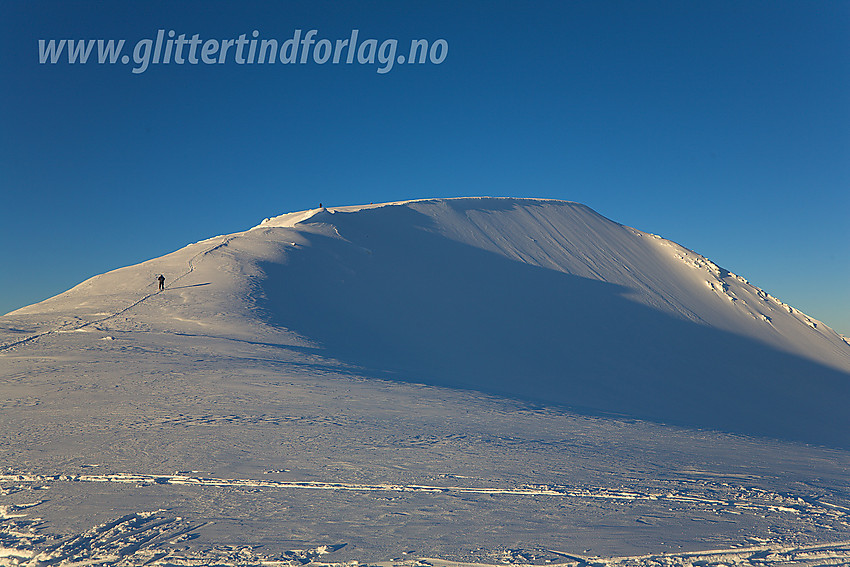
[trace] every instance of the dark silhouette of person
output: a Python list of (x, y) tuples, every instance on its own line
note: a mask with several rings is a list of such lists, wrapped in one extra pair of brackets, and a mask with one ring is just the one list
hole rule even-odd
[(157, 278), (157, 279), (159, 283), (159, 290), (163, 290), (164, 288), (164, 284), (165, 278), (161, 273)]

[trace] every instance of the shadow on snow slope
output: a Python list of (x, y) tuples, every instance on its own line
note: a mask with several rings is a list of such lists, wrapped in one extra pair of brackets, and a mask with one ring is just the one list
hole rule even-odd
[(311, 246), (291, 256), (287, 264), (262, 263), (266, 277), (262, 306), (273, 322), (322, 343), (327, 355), (393, 379), (460, 388), (686, 426), (850, 448), (850, 375), (734, 334), (672, 317), (626, 298), (628, 288), (532, 266), (437, 235), (428, 217), (407, 207), (393, 207), (394, 223), (371, 222), (372, 214), (389, 215), (388, 210), (316, 215), (311, 222), (332, 222), (346, 240), (311, 234)]

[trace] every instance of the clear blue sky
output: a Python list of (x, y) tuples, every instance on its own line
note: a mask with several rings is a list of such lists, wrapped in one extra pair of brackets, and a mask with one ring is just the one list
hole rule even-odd
[[(0, 197), (0, 313), (45, 299), (99, 273), (168, 253), (190, 242), (251, 227), (267, 216), (314, 207), (417, 198), (480, 195), (549, 197), (583, 202), (613, 220), (674, 239), (848, 335), (850, 328), (850, 2), (717, 1), (623, 2), (586, 1), (340, 2), (42, 2), (7, 0), (0, 5)], [(399, 64), (382, 74), (378, 64), (316, 64), (310, 57), (307, 64), (158, 64), (133, 74), (136, 64), (39, 64), (38, 39), (125, 39), (124, 55), (161, 29), (202, 39), (273, 38), (282, 43), (298, 30), (317, 29), (316, 39), (345, 39), (357, 28), (361, 39), (398, 39), (398, 54), (406, 53), (411, 39), (445, 40), (449, 49), (443, 63)]]

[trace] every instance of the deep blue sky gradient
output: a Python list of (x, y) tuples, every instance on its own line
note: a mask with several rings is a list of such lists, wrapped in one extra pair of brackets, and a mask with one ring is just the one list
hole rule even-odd
[[(255, 226), (265, 217), (307, 208), (416, 198), (485, 195), (545, 197), (581, 201), (611, 219), (679, 242), (848, 335), (850, 326), (850, 2), (605, 2), (601, 1), (503, 2), (148, 2), (14, 2), (0, 4), (0, 240), (0, 313), (45, 299), (99, 273), (168, 253), (190, 242)], [(450, 53), (441, 65), (395, 65), (388, 74), (376, 73), (377, 65), (236, 65), (154, 65), (135, 75), (131, 65), (38, 64), (38, 39), (126, 39), (125, 54), (141, 39), (155, 37), (158, 28), (223, 40), (258, 30), (261, 38), (288, 39), (296, 29), (318, 29), (318, 38), (344, 39), (356, 28), (362, 39), (398, 39), (402, 54), (412, 38), (446, 39)]]

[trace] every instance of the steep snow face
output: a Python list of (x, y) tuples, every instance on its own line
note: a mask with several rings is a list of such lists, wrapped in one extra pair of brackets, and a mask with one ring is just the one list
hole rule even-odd
[[(580, 204), (553, 200), (464, 198), (310, 210), (271, 218), (250, 230), (193, 244), (164, 257), (98, 276), (57, 297), (10, 314), (5, 320), (19, 332), (3, 338), (7, 344), (59, 330), (83, 330), (93, 322), (106, 320), (133, 329), (235, 337), (308, 349), (325, 360), (361, 367), (374, 376), (469, 389), (699, 427), (849, 446), (850, 348), (833, 330), (784, 304), (699, 255), (665, 239), (614, 223)], [(153, 277), (165, 273), (167, 289), (157, 294)]]
[(719, 267), (706, 258), (671, 241), (612, 222), (583, 205), (558, 201), (464, 199), (411, 203), (407, 205), (433, 220), (438, 231), (452, 239), (526, 264), (623, 286), (625, 295), (646, 305), (678, 317), (761, 340), (773, 346), (847, 370), (850, 366), (847, 344), (832, 329), (753, 286), (743, 278)]
[[(399, 236), (412, 228), (444, 236), (455, 242), (499, 255), (520, 263), (622, 287), (620, 295), (672, 316), (745, 336), (798, 355), (847, 371), (850, 367), (850, 350), (844, 339), (827, 326), (753, 286), (743, 278), (719, 267), (706, 258), (669, 240), (612, 222), (581, 204), (560, 201), (525, 199), (465, 198), (415, 201), (293, 213), (267, 220), (256, 229), (301, 225), (304, 231), (331, 230), (335, 236), (370, 254), (375, 246), (394, 246), (394, 256), (407, 256), (412, 262), (421, 249), (403, 249)], [(446, 272), (454, 271), (447, 257), (444, 266)], [(379, 235), (390, 242), (369, 242)], [(499, 287), (499, 280), (488, 284)], [(348, 216), (359, 215), (357, 220)]]

